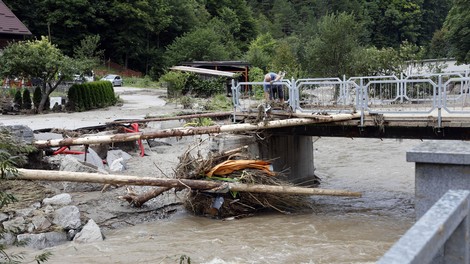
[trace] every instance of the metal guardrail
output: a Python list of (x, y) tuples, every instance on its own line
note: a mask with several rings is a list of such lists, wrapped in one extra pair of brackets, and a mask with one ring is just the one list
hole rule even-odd
[(470, 191), (466, 190), (449, 190), (421, 217), (376, 264), (414, 264), (437, 263), (470, 263), (469, 243), (470, 233)]
[[(304, 113), (320, 112), (335, 113), (347, 113), (355, 111), (360, 112), (363, 116), (366, 112), (374, 114), (428, 114), (433, 113), (437, 114), (438, 128), (441, 124), (443, 111), (449, 114), (470, 114), (470, 77), (468, 71), (464, 73), (450, 73), (404, 76), (374, 76), (352, 77), (348, 79), (332, 78), (314, 78), (285, 80), (275, 83), (283, 87), (286, 101), (292, 111)], [(235, 111), (252, 111), (260, 102), (254, 98), (254, 91), (263, 87), (264, 82), (241, 82), (236, 84), (232, 81), (232, 92)]]

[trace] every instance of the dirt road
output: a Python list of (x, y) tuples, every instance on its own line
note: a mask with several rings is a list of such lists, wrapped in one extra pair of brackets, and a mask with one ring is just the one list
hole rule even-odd
[(174, 105), (167, 105), (163, 97), (166, 97), (166, 90), (160, 89), (144, 89), (128, 87), (115, 87), (114, 89), (117, 96), (119, 96), (121, 103), (116, 106), (84, 112), (62, 113), (50, 113), (34, 115), (0, 115), (0, 125), (25, 125), (34, 130), (49, 128), (68, 129), (74, 129), (91, 126), (101, 125), (117, 119), (130, 119), (143, 118), (147, 115), (165, 115), (177, 111)]

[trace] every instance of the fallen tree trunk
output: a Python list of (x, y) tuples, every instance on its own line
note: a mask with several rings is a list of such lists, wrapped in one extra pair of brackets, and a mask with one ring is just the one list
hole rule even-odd
[(277, 120), (265, 122), (260, 122), (256, 124), (240, 124), (220, 125), (204, 127), (178, 128), (144, 132), (96, 136), (91, 136), (80, 138), (73, 138), (50, 140), (39, 140), (32, 143), (38, 148), (65, 146), (80, 145), (103, 144), (107, 143), (133, 141), (157, 138), (177, 137), (198, 135), (205, 134), (215, 134), (227, 132), (241, 132), (266, 129), (294, 126), (341, 121), (348, 120), (360, 117), (360, 114), (340, 114), (328, 116), (322, 115), (313, 115), (308, 118), (298, 118), (282, 120)]
[(167, 191), (173, 189), (169, 187), (164, 187), (162, 188), (155, 188), (143, 194), (138, 194), (128, 189), (128, 193), (125, 195), (118, 198), (125, 200), (130, 204), (136, 207), (140, 207), (146, 202), (154, 198)]
[(221, 189), (229, 188), (228, 190), (243, 192), (264, 193), (282, 193), (287, 194), (310, 195), (348, 196), (361, 197), (362, 193), (342, 190), (296, 187), (290, 186), (277, 186), (253, 184), (246, 184), (216, 181), (160, 178), (143, 177), (123, 175), (99, 174), (78, 172), (56, 171), (33, 170), (19, 169), (19, 175), (14, 179), (25, 180), (65, 181), (78, 182), (87, 182), (109, 184), (128, 185), (151, 186), (156, 186), (172, 188), (186, 188), (202, 190)]
[(177, 116), (165, 117), (155, 118), (139, 119), (119, 120), (105, 123), (108, 125), (118, 124), (139, 123), (143, 123), (160, 121), (179, 120), (196, 118), (209, 117), (222, 117), (229, 116), (233, 114), (233, 112), (221, 112), (217, 113), (205, 113), (197, 114), (185, 115)]

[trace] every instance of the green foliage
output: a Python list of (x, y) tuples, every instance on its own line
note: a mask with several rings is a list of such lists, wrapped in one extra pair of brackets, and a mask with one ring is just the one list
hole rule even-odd
[(176, 65), (184, 61), (207, 60), (227, 60), (230, 54), (228, 52), (222, 41), (222, 36), (216, 33), (214, 29), (209, 27), (205, 28), (199, 28), (191, 32), (189, 32), (180, 37), (176, 38), (174, 42), (170, 45), (169, 45), (165, 54), (165, 60), (168, 66)]
[(276, 71), (286, 71), (286, 78), (292, 77), (297, 78), (302, 75), (302, 68), (300, 62), (301, 57), (300, 50), (302, 45), (301, 41), (296, 37), (292, 36), (286, 38), (283, 40), (278, 42), (278, 44), (275, 49), (274, 54), (275, 54), (272, 58), (270, 65), (270, 69), (276, 69)]
[(53, 254), (50, 252), (47, 251), (39, 255), (35, 256), (35, 260), (37, 264), (40, 264), (48, 261), (48, 260)]
[(41, 91), (43, 95), (37, 108), (41, 113), (43, 109), (48, 109), (45, 105), (49, 96), (65, 78), (70, 76), (85, 67), (87, 63), (80, 63), (82, 61), (74, 60), (64, 55), (59, 48), (52, 44), (46, 37), (42, 37), (41, 40), (32, 40), (10, 43), (3, 51), (0, 55), (0, 76), (13, 76), (29, 78), (34, 77), (42, 81)]
[(360, 24), (356, 21), (354, 16), (346, 13), (335, 14), (327, 15), (321, 18), (318, 24), (318, 33), (307, 45), (306, 51), (307, 63), (306, 69), (308, 73), (316, 77), (340, 77), (344, 74), (351, 75), (351, 59), (354, 52), (359, 46), (359, 37), (363, 29)]
[(37, 109), (39, 108), (39, 105), (42, 99), (41, 88), (39, 87), (35, 87), (33, 95), (33, 100), (34, 108)]
[(67, 109), (70, 111), (84, 111), (89, 110), (95, 108), (104, 107), (114, 105), (117, 101), (114, 93), (114, 89), (111, 82), (105, 81), (97, 81), (81, 84), (76, 84), (72, 85), (68, 91), (67, 98), (68, 96)]
[(397, 47), (404, 41), (408, 41), (414, 44), (421, 36), (421, 30), (423, 10), (421, 8), (422, 0), (415, 1), (401, 0), (396, 0), (392, 1), (388, 0), (380, 0), (378, 1), (368, 1), (364, 3), (365, 9), (365, 24), (370, 34), (371, 44), (379, 48), (386, 47)]
[(28, 89), (24, 89), (22, 98), (23, 108), (29, 110), (32, 108), (32, 103), (30, 91)]
[(159, 88), (161, 87), (159, 83), (155, 81), (154, 81), (148, 76), (146, 76), (142, 78), (132, 77), (130, 77), (126, 78), (126, 86), (142, 88)]
[(14, 103), (21, 109), (22, 109), (22, 105), (23, 105), (22, 101), (22, 97), (21, 90), (19, 89), (17, 89), (15, 93), (14, 99)]
[[(366, 1), (361, 0), (313, 1), (267, 0), (198, 1), (192, 0), (167, 1), (157, 0), (135, 1), (109, 1), (99, 0), (92, 2), (83, 0), (65, 1), (3, 0), (36, 36), (49, 35), (52, 41), (64, 54), (78, 58), (84, 62), (75, 67), (73, 74), (78, 74), (91, 65), (89, 58), (110, 60), (151, 75), (156, 79), (170, 67), (183, 61), (200, 60), (238, 60), (243, 57), (254, 66), (267, 70), (288, 67), (287, 72), (293, 76), (318, 74), (325, 77), (324, 73), (354, 71), (349, 64), (340, 69), (317, 70), (320, 65), (312, 61), (312, 45), (316, 45), (325, 17), (346, 13), (356, 19), (346, 28), (350, 31), (354, 25), (365, 30), (355, 31), (344, 35), (346, 44), (354, 34), (360, 47), (375, 47), (379, 50), (390, 48), (398, 49), (404, 41), (419, 46), (435, 45), (426, 48), (428, 57), (442, 57), (445, 52), (439, 53), (442, 40), (439, 45), (430, 43), (434, 33), (441, 28), (446, 16), (446, 30), (453, 39), (445, 42), (452, 47), (452, 54), (462, 62), (468, 51), (468, 0), (415, 0), (388, 0)], [(272, 42), (279, 43), (266, 50), (257, 40), (269, 35)], [(333, 53), (339, 48), (334, 39), (328, 38), (323, 40)], [(331, 27), (331, 34), (342, 35), (342, 29)], [(283, 63), (277, 56), (287, 58), (288, 62)], [(345, 57), (349, 57), (350, 50), (345, 50)], [(47, 76), (58, 77), (58, 73)], [(293, 67), (295, 61), (300, 67)], [(453, 3), (452, 12), (448, 11)]]
[(277, 43), (272, 36), (268, 33), (259, 35), (250, 45), (249, 49), (246, 54), (246, 59), (252, 66), (260, 68), (266, 70), (270, 64), (275, 52), (275, 50)]
[(188, 78), (188, 74), (181, 72), (174, 71), (170, 71), (160, 77), (159, 82), (160, 82), (162, 86), (167, 88), (168, 96), (169, 98), (176, 97), (182, 95), (185, 86)]
[(190, 96), (181, 96), (180, 99), (180, 101), (183, 107), (183, 109), (190, 109), (192, 108), (194, 103), (194, 99)]
[(447, 16), (444, 27), (447, 31), (447, 37), (450, 48), (450, 55), (456, 58), (459, 63), (470, 63), (470, 27), (469, 29), (470, 21), (470, 8), (469, 10), (470, 0), (454, 0), (452, 7)]
[[(265, 74), (261, 68), (255, 67), (251, 67), (249, 73), (251, 82), (263, 82), (264, 80), (264, 76)], [(264, 97), (263, 85), (252, 85), (251, 89), (256, 99), (263, 99)]]
[(447, 30), (444, 28), (442, 29), (434, 32), (431, 42), (429, 46), (427, 57), (432, 58), (446, 58), (449, 56), (450, 50), (449, 43), (447, 39), (447, 34), (448, 34)]
[(201, 97), (206, 98), (219, 93), (223, 93), (225, 91), (225, 87), (226, 79), (222, 77), (218, 78), (204, 79), (195, 74), (189, 74), (184, 88), (182, 92), (184, 94), (189, 94), (197, 97)]
[(402, 69), (401, 67), (404, 62), (400, 59), (398, 51), (392, 48), (386, 48), (378, 49), (374, 47), (368, 48), (360, 48), (355, 51), (351, 63), (351, 69), (352, 75), (357, 76), (371, 76), (388, 75), (399, 74)]
[(216, 95), (212, 97), (208, 100), (204, 106), (205, 109), (211, 111), (231, 110), (233, 107), (233, 103), (231, 99), (232, 98), (227, 97), (226, 94), (216, 94)]
[(195, 118), (183, 125), (186, 127), (188, 126), (197, 127), (201, 127), (214, 125), (215, 123), (211, 118), (204, 117), (200, 118)]

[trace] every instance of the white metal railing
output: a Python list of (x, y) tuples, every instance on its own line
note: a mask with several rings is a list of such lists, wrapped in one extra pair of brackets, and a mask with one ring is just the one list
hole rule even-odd
[(449, 190), (398, 240), (384, 255), (377, 263), (380, 264), (421, 264), (432, 263), (470, 263), (469, 249), (470, 225), (470, 191), (466, 190)]
[[(439, 127), (442, 119), (442, 111), (451, 114), (470, 114), (470, 79), (468, 71), (464, 73), (450, 73), (404, 76), (374, 76), (352, 77), (348, 79), (332, 78), (306, 78), (295, 80), (283, 80), (273, 85), (281, 85), (284, 91), (285, 100), (292, 111), (301, 113), (318, 112), (336, 113), (341, 112), (361, 112), (362, 116), (366, 112), (376, 114), (428, 114), (436, 112)], [(232, 81), (232, 92), (235, 111), (252, 111), (261, 101), (253, 97), (254, 90), (263, 88), (264, 82), (241, 82), (236, 84)]]

